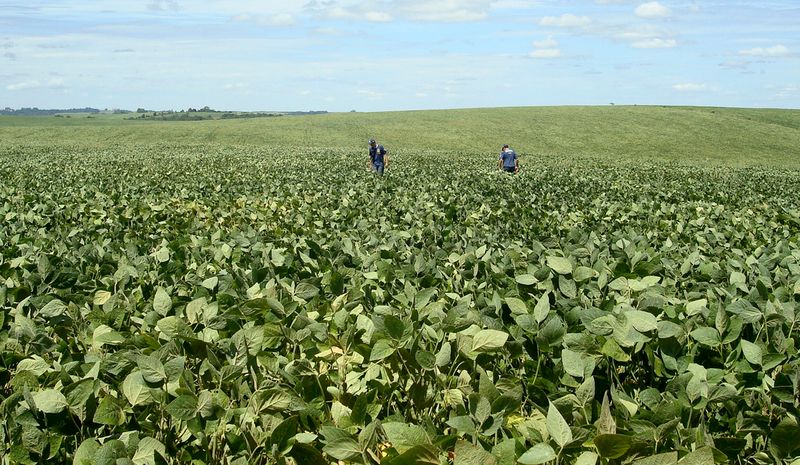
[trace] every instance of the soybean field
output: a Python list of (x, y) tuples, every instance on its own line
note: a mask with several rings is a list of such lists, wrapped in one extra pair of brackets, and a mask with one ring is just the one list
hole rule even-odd
[[(800, 111), (657, 107), (556, 107), (327, 115), (202, 122), (142, 122), (111, 119), (0, 117), (0, 464), (382, 464), (511, 465), (554, 464), (800, 464)], [(366, 140), (371, 136), (387, 147), (390, 159), (384, 178), (368, 173)], [(496, 155), (504, 142), (521, 154), (519, 175), (499, 173)]]

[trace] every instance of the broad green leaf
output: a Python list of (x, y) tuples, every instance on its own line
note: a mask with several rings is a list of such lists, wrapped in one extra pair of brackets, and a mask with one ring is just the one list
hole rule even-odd
[(699, 343), (713, 348), (719, 346), (721, 342), (719, 334), (715, 328), (707, 327), (703, 327), (695, 329), (688, 334)]
[(117, 345), (125, 342), (125, 338), (119, 333), (115, 331), (110, 327), (106, 325), (100, 325), (93, 331), (92, 346), (95, 350), (99, 350), (105, 345)]
[(430, 440), (426, 432), (422, 427), (399, 422), (386, 422), (382, 426), (388, 440), (395, 448), (401, 454), (410, 449), (416, 446), (430, 444)]
[(550, 310), (549, 293), (544, 293), (538, 300), (534, 309), (534, 316), (537, 322), (541, 323), (549, 316)]
[(712, 465), (716, 463), (714, 459), (714, 453), (710, 447), (703, 447), (688, 454), (678, 461), (678, 465)]
[(125, 421), (125, 415), (123, 411), (121, 403), (110, 395), (106, 395), (101, 401), (94, 414), (93, 421), (96, 423), (112, 426), (122, 425)]
[(96, 452), (100, 449), (101, 445), (95, 438), (89, 438), (84, 440), (76, 450), (73, 457), (73, 465), (94, 465)]
[(640, 459), (636, 460), (633, 465), (677, 465), (678, 461), (678, 452), (671, 452), (663, 453)]
[(171, 416), (178, 420), (189, 420), (195, 417), (197, 413), (198, 401), (196, 397), (191, 395), (180, 395), (166, 406), (166, 410)]
[(490, 329), (484, 329), (477, 332), (473, 338), (472, 352), (478, 352), (478, 353), (495, 351), (503, 347), (508, 339), (508, 334), (502, 331)]
[(146, 384), (142, 372), (137, 370), (129, 374), (122, 383), (122, 391), (129, 403), (133, 406), (135, 406), (148, 403), (152, 398), (150, 390)]
[(100, 290), (96, 292), (94, 296), (93, 303), (95, 305), (101, 306), (107, 303), (111, 299), (112, 295), (109, 291)]
[(593, 452), (586, 451), (581, 454), (576, 461), (574, 465), (594, 465), (597, 463), (598, 455)]
[(567, 258), (555, 256), (547, 256), (546, 259), (546, 263), (548, 267), (554, 271), (559, 274), (564, 275), (572, 273), (572, 264)]
[(67, 307), (61, 300), (57, 299), (53, 299), (44, 306), (39, 312), (40, 315), (46, 318), (53, 318), (61, 315), (66, 311)]
[(518, 298), (512, 297), (506, 297), (505, 301), (511, 311), (512, 314), (519, 315), (527, 314), (528, 312), (525, 302)]
[(552, 447), (546, 443), (540, 443), (535, 445), (518, 458), (517, 463), (524, 465), (532, 465), (543, 464), (553, 460), (556, 458), (556, 454)]
[(349, 437), (340, 437), (327, 442), (323, 448), (324, 452), (337, 460), (350, 461), (361, 457), (362, 450), (358, 443), (353, 439)]
[(496, 465), (496, 460), (494, 456), (480, 447), (476, 446), (464, 441), (458, 440), (455, 445), (453, 465)]
[(528, 274), (521, 274), (516, 276), (516, 282), (523, 285), (532, 285), (537, 283), (538, 281), (535, 277), (534, 275)]
[(761, 347), (753, 343), (743, 339), (740, 342), (742, 351), (744, 356), (749, 363), (756, 365), (762, 365), (763, 359), (763, 353)]
[(382, 461), (380, 465), (440, 465), (439, 456), (436, 448), (429, 445), (418, 445), (387, 461)]
[(690, 302), (686, 304), (686, 311), (688, 316), (692, 316), (700, 313), (704, 309), (706, 308), (707, 304), (707, 299), (701, 299)]
[(388, 339), (379, 339), (372, 348), (370, 355), (370, 361), (379, 361), (384, 359), (392, 355), (396, 350)]
[(139, 442), (135, 453), (132, 458), (132, 462), (136, 465), (157, 465), (156, 457), (158, 456), (162, 458), (162, 460), (167, 458), (166, 448), (164, 444), (157, 440), (151, 437), (144, 437)]
[(433, 370), (436, 365), (436, 357), (433, 353), (428, 351), (423, 350), (415, 352), (415, 359), (420, 366), (425, 370)]
[(167, 293), (162, 287), (158, 287), (155, 294), (153, 302), (153, 308), (159, 315), (164, 316), (168, 314), (172, 307), (172, 302), (171, 297)]
[(584, 364), (582, 355), (569, 349), (564, 349), (562, 352), (562, 361), (565, 371), (570, 375), (579, 378), (584, 378)]
[(54, 389), (46, 389), (32, 393), (34, 402), (37, 409), (42, 412), (52, 414), (58, 413), (64, 410), (68, 405), (67, 400), (63, 393)]
[(597, 448), (600, 457), (611, 459), (616, 459), (621, 457), (627, 453), (632, 444), (632, 439), (630, 436), (618, 434), (600, 434), (595, 437), (593, 442)]
[(559, 446), (563, 448), (573, 440), (573, 436), (570, 427), (556, 407), (552, 403), (549, 403), (547, 418), (547, 429), (550, 435), (556, 442)]
[(206, 279), (201, 283), (202, 287), (203, 287), (209, 290), (213, 290), (218, 284), (219, 283), (219, 279), (217, 276), (213, 276)]

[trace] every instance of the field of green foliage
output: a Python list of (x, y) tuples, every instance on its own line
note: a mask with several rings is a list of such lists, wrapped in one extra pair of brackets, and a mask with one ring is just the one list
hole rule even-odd
[[(800, 463), (800, 111), (620, 107), (475, 110), (384, 114), (350, 114), (189, 123), (0, 118), (0, 463), (133, 464), (450, 464), (454, 465)], [(372, 135), (388, 147), (391, 159), (385, 178), (373, 177), (366, 169), (366, 139)], [(520, 175), (498, 173), (496, 151), (506, 142), (522, 154)]]

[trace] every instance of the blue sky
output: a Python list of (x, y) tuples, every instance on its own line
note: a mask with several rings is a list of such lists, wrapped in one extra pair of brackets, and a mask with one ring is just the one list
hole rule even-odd
[(174, 109), (206, 106), (236, 110), (289, 110), (370, 111), (501, 106), (643, 104), (800, 108), (800, 0), (730, 1), (638, 1), (616, 0), (553, 1), (494, 0), (133, 0), (0, 1), (0, 107), (72, 107)]

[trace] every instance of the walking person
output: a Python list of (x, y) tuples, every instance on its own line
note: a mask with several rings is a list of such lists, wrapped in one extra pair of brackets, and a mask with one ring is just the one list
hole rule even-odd
[(519, 173), (519, 160), (517, 155), (515, 151), (509, 148), (509, 144), (505, 144), (502, 148), (498, 161), (498, 168), (503, 171), (509, 173)]
[(386, 149), (381, 145), (377, 144), (376, 139), (369, 139), (369, 160), (368, 164), (371, 171), (383, 176), (385, 168), (388, 167), (389, 158), (388, 158)]

